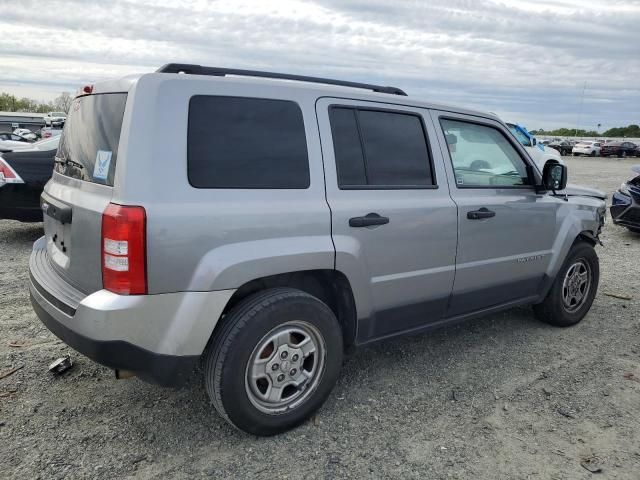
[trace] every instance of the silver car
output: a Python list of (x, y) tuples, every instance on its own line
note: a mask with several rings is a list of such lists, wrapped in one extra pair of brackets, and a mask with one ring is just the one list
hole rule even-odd
[(549, 160), (541, 172), (518, 141), (495, 115), (414, 100), (398, 88), (291, 75), (169, 64), (156, 72), (95, 84), (74, 100), (61, 139), (54, 172), (41, 198), (45, 235), (35, 243), (30, 260), (30, 291), (35, 312), (50, 330), (76, 350), (126, 376), (133, 375), (163, 385), (181, 385), (201, 362), (206, 389), (217, 411), (236, 428), (258, 435), (271, 435), (299, 425), (323, 404), (337, 380), (345, 352), (400, 334), (424, 332), (432, 328), (529, 303), (541, 320), (560, 327), (576, 324), (588, 313), (598, 287), (599, 271), (596, 247), (606, 206), (598, 191), (576, 188), (565, 191), (567, 167)]

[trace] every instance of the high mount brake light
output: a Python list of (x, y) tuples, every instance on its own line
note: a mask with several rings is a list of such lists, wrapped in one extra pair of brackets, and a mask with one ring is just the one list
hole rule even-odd
[(101, 239), (103, 287), (115, 293), (124, 295), (147, 294), (146, 263), (146, 212), (142, 206), (126, 206), (110, 203), (105, 210), (102, 217), (102, 235)]

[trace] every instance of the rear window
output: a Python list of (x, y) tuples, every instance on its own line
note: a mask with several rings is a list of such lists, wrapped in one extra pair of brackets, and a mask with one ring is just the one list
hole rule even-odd
[(421, 119), (418, 115), (402, 112), (338, 106), (332, 106), (329, 111), (338, 177), (338, 184), (341, 189), (376, 188), (421, 188), (433, 186), (434, 182), (426, 136)]
[(302, 113), (297, 103), (290, 101), (266, 99), (198, 95), (191, 98), (189, 108), (188, 145), (188, 178), (191, 185), (198, 188), (281, 189), (307, 189), (310, 183), (307, 145)]
[(127, 93), (110, 93), (83, 96), (75, 99), (71, 107), (59, 144), (54, 170), (58, 173), (85, 181), (113, 186), (114, 177), (117, 160), (117, 154), (125, 106), (127, 97)]

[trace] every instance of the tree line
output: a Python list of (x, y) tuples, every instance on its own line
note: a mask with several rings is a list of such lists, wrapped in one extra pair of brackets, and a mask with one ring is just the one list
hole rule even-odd
[(63, 111), (68, 114), (73, 98), (70, 93), (64, 92), (52, 101), (46, 102), (37, 101), (26, 97), (18, 98), (15, 96), (4, 92), (0, 94), (0, 111), (11, 112), (25, 112), (44, 113), (52, 111)]
[(605, 137), (640, 138), (640, 125), (632, 124), (625, 127), (617, 127), (611, 128), (602, 133), (591, 130), (587, 130), (567, 128), (563, 128), (552, 130), (547, 130), (541, 129), (530, 131), (534, 135), (539, 135), (565, 137), (571, 137), (575, 136), (580, 137)]

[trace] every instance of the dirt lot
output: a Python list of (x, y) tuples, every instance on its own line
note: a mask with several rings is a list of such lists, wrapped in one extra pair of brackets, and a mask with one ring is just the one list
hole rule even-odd
[[(422, 336), (393, 340), (358, 352), (347, 362), (335, 391), (316, 419), (289, 433), (270, 439), (253, 438), (231, 429), (212, 409), (197, 377), (183, 391), (165, 390), (136, 380), (115, 380), (112, 372), (71, 351), (39, 323), (29, 305), (27, 264), (32, 242), (42, 234), (40, 226), (0, 220), (0, 373), (22, 368), (0, 381), (0, 478), (191, 478), (203, 476), (221, 478), (519, 478), (588, 478), (593, 475), (585, 467), (602, 469), (599, 478), (640, 478), (640, 237), (608, 222), (602, 237), (605, 246), (597, 248), (601, 259), (601, 285), (591, 312), (576, 328), (558, 329), (536, 322), (529, 308), (521, 308)], [(611, 192), (628, 176), (633, 161), (567, 158), (571, 181)], [(46, 371), (50, 361), (71, 352), (75, 367), (59, 378)], [(624, 295), (632, 300), (617, 299), (604, 293)]]

